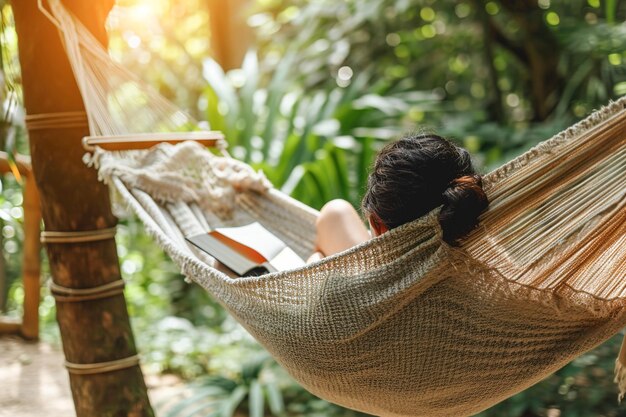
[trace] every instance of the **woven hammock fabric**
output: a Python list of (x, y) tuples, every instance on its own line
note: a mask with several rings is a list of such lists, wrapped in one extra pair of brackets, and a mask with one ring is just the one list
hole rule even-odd
[[(265, 191), (266, 181), (255, 173), (243, 188), (238, 177), (219, 174), (228, 171), (244, 172), (239, 161), (216, 156), (195, 144), (165, 145), (132, 156), (97, 151), (92, 160), (103, 179), (115, 187), (185, 274), (213, 294), (295, 379), (310, 391), (333, 402), (372, 414), (391, 416), (445, 416), (474, 414), (533, 384), (616, 333), (626, 322), (626, 191), (620, 184), (626, 177), (625, 98), (484, 177), (491, 204), (479, 227), (459, 250), (443, 243), (436, 211), (349, 250), (297, 270), (250, 278), (231, 278), (213, 267), (213, 260), (194, 251), (182, 238), (224, 225), (242, 224), (256, 219), (305, 257), (313, 251), (317, 212), (270, 188)], [(189, 178), (172, 187), (166, 180), (159, 184), (157, 173)], [(220, 210), (205, 200), (218, 191)], [(211, 178), (216, 176), (225, 179), (218, 186)], [(205, 196), (193, 196), (201, 189)]]
[[(483, 180), (492, 205), (481, 218), (481, 225), (459, 249), (442, 242), (437, 210), (353, 248), (299, 269), (249, 278), (232, 278), (215, 268), (215, 260), (190, 248), (183, 238), (217, 227), (258, 221), (306, 258), (314, 249), (316, 211), (271, 188), (263, 176), (231, 158), (219, 157), (193, 143), (160, 146), (146, 152), (110, 153), (98, 149), (89, 159), (103, 180), (109, 182), (187, 277), (207, 289), (305, 388), (327, 400), (368, 413), (387, 416), (467, 416), (480, 411), (533, 384), (616, 333), (626, 322), (626, 99), (622, 98), (493, 172)], [(93, 135), (142, 132), (150, 128), (176, 129), (191, 120), (108, 58), (84, 27), (64, 10), (59, 0), (48, 0), (53, 18), (60, 29), (86, 106)], [(626, 379), (620, 373), (622, 390)]]

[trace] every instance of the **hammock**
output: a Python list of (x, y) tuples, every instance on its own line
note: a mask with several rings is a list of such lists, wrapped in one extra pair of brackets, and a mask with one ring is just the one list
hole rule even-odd
[[(349, 250), (295, 270), (233, 280), (215, 268), (215, 260), (192, 249), (183, 238), (212, 228), (258, 221), (306, 258), (314, 249), (316, 211), (275, 190), (260, 173), (227, 156), (219, 156), (190, 141), (175, 146), (163, 144), (146, 151), (106, 151), (96, 146), (88, 160), (143, 222), (147, 230), (190, 279), (206, 289), (309, 391), (329, 401), (367, 413), (389, 416), (465, 416), (474, 414), (536, 383), (576, 357), (613, 336), (626, 322), (626, 122), (626, 98), (622, 98), (489, 174), (483, 180), (492, 206), (481, 218), (481, 225), (459, 249), (442, 242), (437, 210)], [(52, 20), (59, 26), (86, 105), (93, 136), (140, 132), (156, 126), (175, 131), (191, 120), (111, 60), (83, 26), (64, 10), (58, 0), (49, 0)]]

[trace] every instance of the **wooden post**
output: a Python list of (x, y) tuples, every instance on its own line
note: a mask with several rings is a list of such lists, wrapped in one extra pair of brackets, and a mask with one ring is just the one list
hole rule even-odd
[[(112, 228), (117, 221), (111, 214), (107, 188), (97, 180), (96, 172), (83, 164), (81, 138), (89, 134), (87, 127), (77, 127), (75, 122), (73, 127), (39, 128), (29, 127), (29, 140), (34, 176), (40, 195), (42, 212), (46, 230), (68, 232)], [(29, 116), (54, 113), (84, 111), (84, 106), (56, 29), (37, 9), (37, 0), (20, 0), (12, 3), (16, 24), (26, 112)], [(74, 364), (89, 364), (109, 362), (130, 357), (137, 353), (124, 298), (122, 294), (96, 300), (76, 302), (57, 301), (57, 314), (66, 360)], [(85, 375), (70, 372), (70, 383), (77, 415), (81, 417), (153, 416), (141, 370), (138, 365), (122, 369)], [(54, 283), (66, 288), (92, 288), (120, 280), (120, 272), (114, 239), (98, 241), (78, 243), (48, 243), (47, 251)], [(64, 4), (87, 26), (102, 43), (106, 43), (105, 18), (113, 4), (113, 0), (65, 0)]]
[(21, 327), (21, 333), (24, 338), (29, 339), (37, 339), (39, 332), (39, 316), (38, 311), (40, 299), (40, 280), (41, 270), (40, 247), (40, 233), (41, 213), (39, 195), (35, 182), (35, 179), (31, 172), (26, 176), (24, 185), (23, 198), (24, 220), (24, 238), (22, 271), (24, 294), (23, 319)]
[[(39, 197), (32, 171), (30, 160), (23, 156), (17, 154), (16, 161), (16, 168), (24, 180), (23, 202), (24, 218), (24, 242), (22, 268), (24, 295), (23, 316), (22, 321), (13, 323), (0, 320), (0, 333), (18, 333), (27, 339), (37, 339), (39, 331), (39, 318), (38, 311), (40, 295), (40, 278), (41, 266), (39, 237), (40, 233), (41, 214)], [(12, 171), (12, 167), (8, 164), (9, 159), (6, 153), (0, 151), (0, 173), (7, 173)]]

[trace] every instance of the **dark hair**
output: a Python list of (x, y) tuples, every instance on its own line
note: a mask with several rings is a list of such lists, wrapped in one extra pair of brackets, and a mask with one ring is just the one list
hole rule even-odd
[(455, 244), (478, 224), (478, 215), (487, 208), (489, 202), (482, 188), (481, 177), (475, 172), (470, 155), (466, 150), (437, 135), (422, 134), (406, 136), (385, 146), (379, 153), (369, 177), (367, 191), (362, 202), (362, 209), (365, 214), (372, 214), (382, 221), (388, 229), (392, 229), (424, 215), (436, 207), (443, 205), (439, 218), (443, 233), (443, 239), (450, 244)]

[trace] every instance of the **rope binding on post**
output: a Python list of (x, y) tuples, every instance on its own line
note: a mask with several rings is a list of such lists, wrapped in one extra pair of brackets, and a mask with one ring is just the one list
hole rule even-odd
[(49, 288), (52, 296), (59, 302), (78, 302), (101, 299), (111, 297), (117, 295), (122, 294), (124, 289), (125, 284), (124, 280), (121, 279), (95, 287), (77, 289), (62, 286), (50, 281)]
[(128, 368), (138, 365), (140, 361), (139, 356), (136, 354), (129, 357), (111, 361), (87, 364), (80, 364), (72, 363), (66, 360), (64, 364), (69, 373), (77, 375), (86, 375), (110, 372)]
[(40, 239), (42, 243), (75, 243), (99, 241), (114, 238), (116, 233), (116, 226), (110, 228), (102, 229), (79, 231), (42, 231)]
[(46, 113), (26, 115), (25, 119), (27, 130), (32, 131), (37, 130), (50, 129), (79, 128), (88, 127), (88, 121), (86, 113), (83, 111), (71, 111), (67, 112)]

